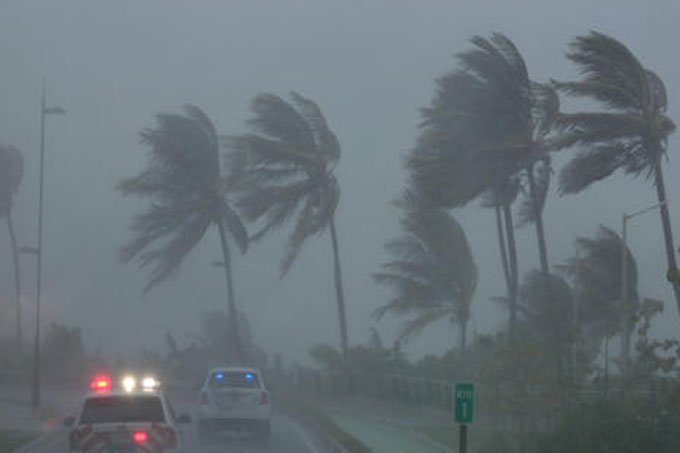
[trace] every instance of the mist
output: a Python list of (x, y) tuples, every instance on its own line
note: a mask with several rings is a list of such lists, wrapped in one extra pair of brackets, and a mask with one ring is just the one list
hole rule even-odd
[[(135, 353), (143, 349), (164, 351), (167, 330), (183, 342), (199, 330), (199, 313), (226, 307), (224, 275), (212, 262), (221, 259), (217, 232), (210, 230), (172, 279), (143, 296), (147, 273), (117, 260), (118, 249), (128, 238), (133, 215), (143, 210), (145, 201), (120, 195), (115, 184), (146, 166), (146, 148), (138, 143), (138, 132), (153, 125), (155, 113), (180, 111), (184, 103), (199, 105), (211, 118), (220, 134), (244, 134), (251, 98), (265, 91), (285, 96), (293, 89), (317, 101), (343, 149), (337, 173), (342, 192), (337, 217), (351, 345), (367, 342), (373, 324), (388, 344), (398, 332), (398, 320), (388, 317), (376, 324), (370, 314), (387, 300), (389, 291), (376, 285), (371, 276), (386, 259), (383, 243), (399, 234), (399, 210), (391, 203), (400, 196), (406, 177), (402, 161), (418, 135), (419, 112), (432, 98), (434, 79), (454, 66), (453, 55), (465, 49), (472, 35), (501, 31), (515, 41), (528, 63), (533, 80), (574, 80), (578, 75), (563, 54), (572, 37), (594, 29), (617, 37), (667, 82), (671, 118), (676, 116), (680, 95), (674, 84), (680, 77), (680, 64), (668, 54), (668, 45), (680, 39), (676, 1), (524, 1), (520, 2), (404, 1), (307, 1), (278, 2), (80, 1), (8, 1), (0, 4), (0, 53), (3, 63), (0, 94), (0, 142), (18, 147), (25, 159), (25, 177), (15, 200), (15, 217), (21, 246), (36, 245), (40, 96), (44, 77), (48, 104), (65, 107), (68, 115), (48, 118), (46, 142), (43, 305), (45, 324), (54, 321), (82, 327), (86, 348), (113, 355)], [(239, 307), (249, 319), (255, 342), (269, 354), (282, 353), (286, 360), (308, 362), (308, 349), (319, 342), (339, 344), (330, 243), (325, 237), (311, 237), (286, 279), (279, 279), (278, 268), (288, 232), (285, 228), (233, 257), (234, 286)], [(574, 238), (593, 235), (600, 223), (620, 230), (621, 215), (655, 203), (651, 182), (618, 174), (580, 195), (561, 197), (551, 188), (545, 214), (551, 264), (559, 264), (574, 254)], [(472, 332), (495, 333), (506, 323), (507, 315), (492, 299), (505, 291), (494, 235), (493, 213), (474, 204), (454, 212), (467, 233), (479, 270), (479, 284), (472, 310)], [(665, 302), (664, 316), (654, 327), (656, 336), (673, 336), (679, 321), (667, 275), (658, 215), (647, 215), (630, 223), (628, 242), (640, 269), (640, 292)], [(0, 329), (13, 332), (12, 272), (8, 237), (0, 227)], [(410, 357), (441, 353), (456, 345), (456, 336), (448, 322), (441, 321), (405, 346)], [(34, 257), (22, 256), (25, 337), (32, 335), (35, 291)], [(521, 273), (539, 265), (531, 227), (517, 230)], [(667, 165), (665, 173), (672, 224), (680, 223), (679, 174), (675, 165)], [(668, 144), (670, 163), (674, 163), (677, 133)], [(558, 169), (566, 159), (557, 154), (553, 166)]]

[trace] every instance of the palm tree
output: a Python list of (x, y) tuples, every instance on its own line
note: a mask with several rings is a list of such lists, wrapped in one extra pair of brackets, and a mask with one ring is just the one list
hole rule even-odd
[(407, 194), (406, 201), (402, 203), (406, 214), (401, 223), (405, 235), (387, 243), (384, 247), (395, 259), (382, 265), (383, 271), (373, 275), (376, 282), (392, 287), (396, 295), (390, 302), (376, 310), (375, 315), (378, 319), (390, 312), (399, 316), (416, 315), (411, 319), (405, 322), (397, 339), (397, 343), (418, 334), (430, 324), (443, 318), (449, 318), (451, 322), (457, 324), (460, 334), (460, 348), (465, 350), (467, 326), (478, 279), (478, 271), (463, 229), (454, 218), (443, 210), (426, 206)]
[(22, 181), (24, 165), (23, 158), (20, 153), (15, 147), (11, 146), (0, 145), (0, 217), (5, 216), (9, 233), (13, 258), (16, 312), (16, 335), (17, 351), (21, 354), (22, 338), (21, 303), (21, 285), (19, 255), (19, 249), (13, 222), (12, 213), (13, 197)]
[(462, 206), (483, 195), (484, 204), (495, 209), (501, 255), (510, 301), (510, 340), (514, 338), (518, 278), (511, 206), (521, 190), (527, 195), (519, 211), (520, 224), (534, 221), (536, 228), (541, 268), (547, 275), (549, 268), (542, 213), (548, 190), (550, 178), (549, 136), (559, 109), (558, 96), (550, 86), (533, 82), (529, 78), (524, 60), (514, 44), (504, 35), (496, 33), (489, 39), (478, 36), (472, 39), (473, 49), (459, 55), (461, 70), (452, 72), (437, 80), (437, 90), (430, 107), (422, 110), (423, 121), (421, 136), (407, 163), (416, 187), (437, 205), (448, 208)]
[(147, 211), (136, 216), (131, 229), (134, 234), (133, 240), (121, 248), (120, 255), (124, 263), (136, 259), (140, 267), (152, 266), (144, 293), (166, 280), (179, 268), (184, 258), (200, 241), (211, 226), (216, 226), (219, 233), (227, 285), (227, 297), (231, 330), (236, 353), (240, 361), (245, 359), (243, 343), (239, 330), (233, 284), (229, 235), (242, 253), (246, 250), (248, 242), (247, 232), (235, 209), (231, 207), (227, 197), (232, 181), (221, 174), (218, 137), (212, 122), (198, 107), (186, 105), (183, 114), (157, 114), (158, 128), (144, 130), (140, 135), (142, 144), (150, 146), (149, 167), (133, 178), (122, 180), (118, 186), (124, 195), (137, 195), (151, 200)]
[[(630, 249), (626, 248), (628, 296), (630, 302), (629, 307), (622, 307), (621, 303), (622, 241), (619, 235), (612, 229), (600, 225), (598, 232), (594, 238), (579, 237), (576, 241), (578, 255), (567, 261), (561, 268), (573, 281), (576, 298), (579, 302), (575, 311), (576, 325), (584, 330), (586, 337), (601, 345), (604, 338), (605, 358), (605, 377), (608, 377), (609, 340), (620, 332), (622, 340), (622, 364), (628, 363), (630, 339), (634, 328), (632, 315), (640, 304), (640, 298), (637, 287), (637, 267), (635, 259)], [(621, 310), (630, 310), (629, 314)]]
[(296, 216), (295, 225), (287, 243), (280, 267), (280, 274), (283, 278), (289, 271), (306, 239), (330, 229), (334, 263), (334, 276), (341, 337), (342, 352), (346, 356), (348, 348), (348, 335), (335, 215), (340, 196), (339, 185), (333, 172), (340, 158), (341, 148), (335, 135), (330, 129), (318, 105), (297, 93), (291, 92), (289, 102), (274, 94), (263, 94), (254, 98), (251, 108), (255, 116), (247, 122), (255, 133), (225, 137), (227, 145), (231, 150), (230, 159), (241, 164), (239, 187), (241, 194), (239, 205), (245, 218), (250, 221), (262, 223), (262, 227), (252, 236), (253, 240), (261, 239), (269, 232), (280, 227), (289, 219)]
[[(665, 87), (660, 77), (650, 70), (645, 68), (627, 47), (612, 37), (592, 31), (589, 35), (577, 37), (572, 43), (568, 58), (576, 64), (584, 77), (578, 82), (555, 83), (556, 88), (569, 95), (587, 97), (603, 105), (604, 111), (562, 114), (558, 123), (564, 133), (554, 146), (565, 147), (577, 146), (581, 149), (561, 171), (559, 181), (561, 192), (567, 194), (578, 193), (597, 181), (604, 179), (619, 169), (636, 177), (643, 173), (654, 181), (660, 206), (661, 219), (670, 276), (678, 271), (674, 251), (670, 217), (666, 197), (661, 161), (666, 152), (668, 136), (675, 131), (675, 124), (667, 115), (667, 100)], [(677, 305), (680, 310), (680, 284), (674, 283), (673, 288)]]

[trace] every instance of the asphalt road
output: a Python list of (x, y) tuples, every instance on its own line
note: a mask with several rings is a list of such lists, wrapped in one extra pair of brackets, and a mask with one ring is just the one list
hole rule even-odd
[[(195, 424), (179, 425), (183, 433), (185, 453), (235, 452), (252, 453), (323, 453), (327, 450), (322, 448), (323, 443), (315, 434), (304, 429), (296, 422), (290, 418), (281, 414), (273, 413), (271, 423), (271, 437), (269, 447), (264, 446), (257, 439), (223, 433), (216, 436), (208, 442), (201, 442), (198, 438)], [(30, 444), (32, 448), (24, 448), (18, 451), (22, 453), (61, 453), (68, 452), (68, 436), (69, 430), (64, 428), (58, 428), (39, 439), (37, 443)], [(71, 395), (67, 392), (49, 392), (46, 396), (56, 401), (61, 398), (59, 406), (64, 413), (71, 413), (73, 402), (78, 400), (75, 395)], [(193, 415), (191, 399), (172, 398), (177, 414), (187, 413)]]
[[(219, 452), (258, 453), (320, 453), (324, 451), (318, 445), (320, 444), (313, 434), (306, 432), (296, 422), (289, 418), (281, 415), (274, 415), (272, 419), (271, 432), (271, 439), (269, 447), (260, 444), (256, 439), (240, 438), (226, 433), (211, 439), (209, 443), (199, 442), (194, 424), (184, 427), (184, 450), (188, 453), (215, 453)], [(68, 452), (68, 430), (60, 429), (42, 439), (40, 444), (30, 449), (21, 449), (21, 453), (61, 453)]]

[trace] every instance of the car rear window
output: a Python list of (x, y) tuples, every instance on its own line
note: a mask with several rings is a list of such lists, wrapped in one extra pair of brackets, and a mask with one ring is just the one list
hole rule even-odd
[(210, 381), (210, 386), (213, 388), (260, 388), (259, 377), (257, 373), (241, 371), (226, 371), (222, 372), (216, 372), (212, 374)]
[(138, 396), (105, 396), (88, 399), (85, 403), (80, 422), (81, 424), (88, 423), (137, 422), (164, 422), (165, 418), (162, 404), (160, 398), (156, 396)]

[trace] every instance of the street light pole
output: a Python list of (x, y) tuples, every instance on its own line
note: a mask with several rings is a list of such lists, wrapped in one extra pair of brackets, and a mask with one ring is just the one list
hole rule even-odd
[(665, 200), (661, 202), (638, 211), (631, 214), (622, 213), (622, 239), (621, 262), (621, 301), (622, 311), (621, 364), (622, 386), (627, 386), (629, 376), (631, 332), (632, 316), (629, 305), (628, 298), (628, 287), (627, 232), (627, 222), (631, 219), (663, 206), (669, 201)]
[(38, 229), (37, 252), (36, 295), (35, 337), (34, 342), (33, 369), (31, 399), (31, 404), (34, 409), (38, 408), (40, 404), (40, 319), (42, 275), (42, 264), (43, 250), (42, 239), (44, 183), (45, 136), (45, 130), (46, 116), (52, 114), (56, 115), (65, 114), (65, 110), (60, 107), (46, 107), (45, 83), (43, 79), (41, 102), (40, 143), (39, 195), (38, 206)]

